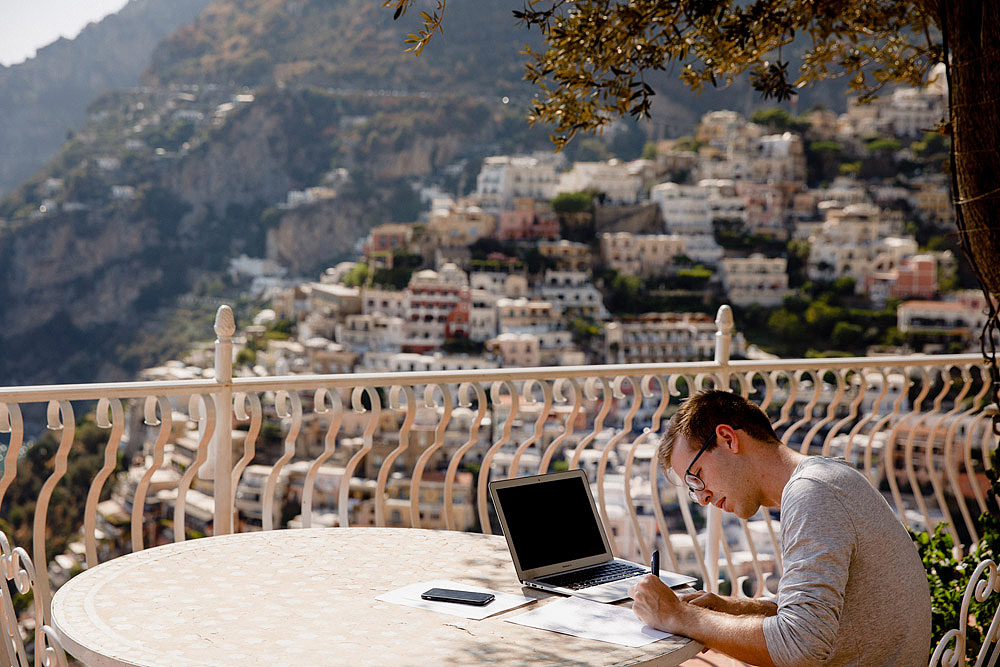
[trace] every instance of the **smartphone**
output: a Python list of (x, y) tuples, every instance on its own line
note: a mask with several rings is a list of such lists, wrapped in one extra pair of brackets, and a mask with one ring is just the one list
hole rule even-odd
[(479, 606), (483, 606), (494, 600), (495, 596), (491, 593), (487, 593), (438, 588), (432, 588), (421, 594), (421, 598), (427, 600), (449, 602)]

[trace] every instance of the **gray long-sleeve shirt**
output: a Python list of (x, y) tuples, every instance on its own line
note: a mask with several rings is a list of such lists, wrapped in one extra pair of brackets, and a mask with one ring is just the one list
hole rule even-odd
[(927, 665), (931, 630), (929, 589), (924, 569), (911, 539), (886, 502), (863, 475), (841, 460), (811, 456), (800, 463), (784, 488), (781, 504), (781, 544), (783, 571), (778, 588), (778, 615), (764, 619), (763, 629), (769, 654), (776, 665)]

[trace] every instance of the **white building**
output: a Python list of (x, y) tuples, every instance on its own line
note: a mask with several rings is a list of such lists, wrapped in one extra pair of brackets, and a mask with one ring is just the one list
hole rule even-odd
[(484, 342), (497, 335), (499, 331), (499, 322), (496, 304), (499, 298), (496, 294), (480, 289), (470, 289), (470, 295), (471, 303), (469, 325), (469, 338), (474, 341)]
[[(651, 363), (706, 360), (714, 358), (716, 325), (710, 316), (699, 313), (648, 313), (631, 319), (608, 323), (605, 327), (605, 358), (607, 363)], [(745, 344), (741, 333), (733, 337), (733, 354), (740, 355), (744, 354)]]
[(653, 186), (650, 191), (650, 200), (658, 205), (667, 231), (671, 233), (687, 235), (700, 234), (712, 234), (712, 219), (708, 201), (709, 189), (695, 185), (684, 185), (668, 182)]
[(536, 156), (532, 157), (493, 156), (485, 158), (477, 180), (476, 193), (483, 208), (490, 210), (501, 210), (511, 206), (515, 198), (529, 197), (541, 200), (551, 200), (556, 194), (559, 181), (558, 171), (561, 158), (548, 156)]
[(665, 275), (672, 271), (674, 257), (686, 255), (686, 245), (685, 238), (676, 234), (639, 235), (628, 232), (602, 233), (600, 240), (602, 260), (606, 265), (620, 273), (648, 278), (652, 276)]
[(348, 315), (343, 323), (337, 329), (336, 340), (348, 349), (361, 353), (368, 351), (400, 351), (405, 338), (403, 318), (387, 316), (381, 313)]
[(805, 184), (806, 172), (805, 154), (802, 140), (799, 135), (786, 132), (780, 135), (768, 135), (757, 140), (751, 166), (751, 176), (754, 181), (762, 183), (791, 183), (801, 185)]
[(644, 188), (642, 164), (625, 163), (615, 158), (606, 162), (576, 162), (569, 171), (561, 174), (557, 192), (578, 192), (588, 190), (594, 190), (604, 194), (606, 203), (621, 204), (635, 204), (642, 198)]
[(721, 278), (728, 302), (740, 306), (746, 306), (754, 304), (769, 307), (780, 305), (789, 292), (788, 286), (787, 259), (782, 257), (768, 258), (758, 252), (748, 257), (730, 257), (721, 260)]
[(589, 273), (582, 271), (546, 270), (543, 283), (539, 287), (537, 291), (539, 296), (544, 300), (550, 302), (560, 314), (576, 314), (588, 316), (597, 319), (605, 319), (609, 314), (604, 306), (602, 294), (591, 282)]
[(501, 298), (497, 302), (499, 325), (501, 333), (534, 333), (539, 334), (558, 329), (561, 318), (557, 314), (551, 302), (539, 300)]

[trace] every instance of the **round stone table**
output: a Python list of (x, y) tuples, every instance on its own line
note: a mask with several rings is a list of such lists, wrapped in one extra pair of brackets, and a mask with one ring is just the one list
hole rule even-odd
[[(549, 594), (520, 587), (503, 537), (445, 531), (380, 528), (335, 528), (267, 531), (205, 538), (167, 545), (120, 557), (85, 571), (64, 585), (53, 598), (51, 620), (67, 651), (89, 666), (200, 667), (300, 667), (306, 665), (464, 665), (487, 662), (508, 665), (676, 665), (697, 654), (700, 644), (676, 636), (635, 649), (530, 628), (502, 621), (545, 603)], [(443, 579), (541, 599), (537, 602), (479, 621), (378, 601), (375, 597), (415, 582)]]

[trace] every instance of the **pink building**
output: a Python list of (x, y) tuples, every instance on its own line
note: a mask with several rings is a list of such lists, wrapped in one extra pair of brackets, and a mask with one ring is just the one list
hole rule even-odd
[(499, 218), (499, 223), (496, 234), (497, 238), (502, 241), (513, 240), (526, 240), (557, 239), (559, 235), (559, 225), (557, 216), (548, 205), (538, 202), (531, 198), (516, 198), (514, 210), (501, 211)]
[(866, 276), (866, 291), (875, 303), (885, 303), (887, 298), (907, 298), (930, 299), (937, 293), (937, 261), (933, 255), (915, 255), (901, 260), (898, 267), (889, 271), (871, 273)]
[(371, 231), (369, 237), (364, 244), (364, 251), (367, 260), (376, 255), (391, 255), (395, 251), (406, 251), (414, 230), (412, 225), (397, 223), (389, 223), (376, 226)]

